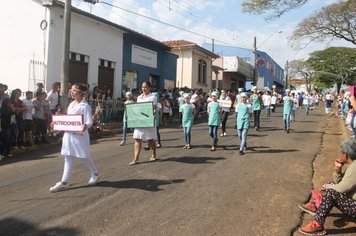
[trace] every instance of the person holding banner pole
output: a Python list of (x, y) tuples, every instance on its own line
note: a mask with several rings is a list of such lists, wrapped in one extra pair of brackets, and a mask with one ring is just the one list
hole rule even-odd
[[(69, 104), (67, 112), (68, 115), (82, 115), (83, 122), (82, 127), (82, 132), (64, 132), (62, 143), (61, 153), (64, 157), (64, 166), (63, 175), (61, 181), (57, 183), (49, 189), (52, 193), (65, 190), (69, 188), (68, 182), (70, 178), (73, 165), (73, 161), (74, 157), (80, 158), (85, 164), (91, 173), (91, 177), (88, 183), (90, 185), (94, 185), (98, 182), (99, 178), (99, 174), (95, 165), (91, 157), (90, 150), (90, 143), (88, 130), (92, 125), (93, 121), (92, 118), (91, 109), (88, 103), (84, 100), (84, 96), (83, 96), (86, 91), (86, 86), (79, 84), (74, 84), (71, 88), (71, 95), (74, 100)], [(51, 125), (53, 128), (53, 123)]]
[[(156, 126), (152, 127), (142, 128), (135, 128), (133, 135), (134, 141), (134, 157), (133, 161), (130, 162), (129, 165), (134, 165), (138, 163), (139, 157), (142, 147), (142, 141), (148, 141), (149, 146), (152, 151), (152, 155), (149, 161), (155, 161), (156, 159), (156, 144), (155, 140), (157, 140), (157, 135)], [(156, 112), (157, 98), (151, 94), (151, 83), (148, 81), (144, 81), (141, 88), (142, 90), (142, 94), (137, 97), (137, 103), (148, 102), (152, 102), (153, 104), (153, 114), (155, 115)], [(158, 119), (158, 117), (155, 118)]]

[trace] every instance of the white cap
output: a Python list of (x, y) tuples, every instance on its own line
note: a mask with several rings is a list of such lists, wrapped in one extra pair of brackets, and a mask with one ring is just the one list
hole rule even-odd
[(216, 98), (218, 95), (219, 94), (215, 91), (214, 90), (211, 94), (211, 96), (215, 96)]
[(247, 94), (243, 92), (239, 95), (242, 97), (247, 97)]
[(190, 95), (187, 93), (186, 93), (182, 96), (185, 98), (190, 98)]
[(132, 96), (132, 93), (129, 91), (125, 93), (125, 96)]
[(286, 89), (285, 92), (287, 93), (291, 91), (290, 89)]
[(257, 88), (258, 87), (254, 86), (250, 89), (252, 90), (256, 90)]

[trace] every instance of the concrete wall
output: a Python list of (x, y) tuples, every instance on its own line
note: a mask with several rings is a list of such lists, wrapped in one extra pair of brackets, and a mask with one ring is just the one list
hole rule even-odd
[[(1, 7), (0, 22), (1, 33), (0, 42), (2, 47), (0, 61), (0, 78), (1, 83), (7, 84), (10, 90), (17, 88), (19, 88), (23, 91), (30, 89), (28, 81), (29, 77), (29, 68), (31, 60), (44, 61), (44, 50), (46, 47), (44, 46), (47, 36), (40, 28), (40, 23), (45, 17), (45, 9), (40, 5), (40, 1), (23, 0), (21, 1), (2, 1)], [(43, 73), (39, 69), (35, 72), (31, 73), (31, 77), (35, 74), (40, 80), (43, 76)]]
[[(92, 88), (98, 84), (98, 67), (100, 59), (104, 59), (115, 63), (114, 76), (114, 85), (113, 96), (117, 97), (121, 96), (121, 90), (122, 72), (123, 37), (123, 31), (103, 23), (72, 12), (71, 27), (70, 52), (74, 52), (89, 56), (88, 78), (88, 82)], [(49, 40), (48, 45), (48, 84), (58, 81), (60, 81), (60, 77), (62, 52), (63, 22), (63, 9), (59, 7), (51, 7)]]
[[(20, 4), (19, 1), (4, 1), (2, 7), (2, 12), (0, 15), (0, 25), (3, 33), (0, 41), (2, 46), (2, 56), (0, 59), (1, 70), (0, 71), (1, 83), (7, 84), (10, 90), (15, 88), (19, 88), (24, 91), (29, 90), (34, 90), (34, 83), (43, 80), (47, 91), (50, 90), (52, 82), (60, 81), (62, 51), (63, 29), (63, 17), (64, 9), (60, 7), (54, 7), (47, 8), (42, 6), (42, 1), (38, 0), (22, 0)], [(123, 31), (95, 20), (85, 17), (73, 12), (72, 15), (70, 51), (83, 54), (89, 56), (88, 81), (92, 88), (97, 84), (99, 59), (103, 59), (115, 62), (114, 89), (113, 93), (115, 98), (120, 95), (120, 91), (116, 88), (121, 87), (122, 69), (122, 61)], [(40, 27), (40, 22), (45, 19), (48, 23), (48, 27), (44, 31)], [(44, 64), (44, 66), (37, 63), (30, 66), (31, 59)]]
[(176, 85), (178, 87), (185, 87), (192, 88), (192, 69), (193, 65), (192, 54), (192, 50), (188, 49), (184, 49), (174, 48), (173, 47), (172, 52), (178, 56), (177, 61)]

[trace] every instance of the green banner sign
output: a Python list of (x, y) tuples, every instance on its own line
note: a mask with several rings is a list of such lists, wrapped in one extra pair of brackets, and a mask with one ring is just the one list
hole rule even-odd
[(145, 128), (154, 127), (154, 125), (153, 102), (144, 102), (142, 103), (134, 103), (126, 104), (125, 106), (127, 118), (127, 127), (130, 128)]

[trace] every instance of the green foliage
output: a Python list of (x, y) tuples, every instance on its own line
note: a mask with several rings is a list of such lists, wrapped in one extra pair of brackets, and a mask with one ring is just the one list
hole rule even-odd
[(343, 76), (348, 78), (347, 83), (353, 83), (356, 78), (356, 48), (338, 47), (331, 47), (321, 51), (315, 51), (309, 55), (310, 57), (305, 63), (309, 65), (313, 70), (313, 83), (320, 85), (318, 86), (328, 87), (334, 84), (343, 82), (341, 79)]
[(298, 24), (292, 35), (289, 39), (293, 45), (297, 45), (299, 43), (303, 40), (306, 40), (305, 45), (307, 45), (311, 42), (315, 41), (320, 42), (329, 41), (333, 40), (338, 39), (344, 40), (353, 44), (356, 44), (356, 0), (349, 0), (347, 1), (341, 1), (337, 3), (328, 6), (322, 9), (311, 16), (305, 19)]
[(256, 14), (257, 15), (264, 14), (268, 12), (272, 12), (271, 16), (267, 17), (268, 19), (272, 19), (278, 17), (291, 10), (302, 6), (307, 2), (310, 0), (247, 0), (243, 1), (242, 6), (243, 12), (248, 13)]

